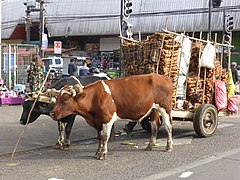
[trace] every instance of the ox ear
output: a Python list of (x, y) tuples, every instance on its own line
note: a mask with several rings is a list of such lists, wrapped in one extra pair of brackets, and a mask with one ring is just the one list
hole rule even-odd
[(84, 92), (83, 93), (77, 94), (75, 98), (73, 99), (76, 101), (77, 101), (81, 100), (85, 98), (87, 94)]

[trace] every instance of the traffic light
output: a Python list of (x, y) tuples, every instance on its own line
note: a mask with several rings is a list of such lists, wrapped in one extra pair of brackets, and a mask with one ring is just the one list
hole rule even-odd
[(212, 0), (212, 4), (213, 8), (216, 8), (220, 7), (222, 0)]
[(233, 29), (233, 23), (234, 25), (233, 21), (233, 17), (231, 15), (227, 15), (226, 17), (226, 21), (225, 30), (224, 40), (226, 44), (230, 44), (231, 42), (231, 32)]
[(231, 44), (231, 33), (233, 29), (233, 18), (229, 13), (226, 17), (226, 19), (225, 24), (226, 22), (225, 26), (225, 29), (224, 40), (226, 44)]
[(233, 23), (234, 25), (233, 20), (233, 16), (229, 15), (227, 15), (226, 20), (226, 31), (230, 33), (233, 29)]
[(132, 4), (133, 3), (129, 0), (124, 0), (124, 2), (123, 6), (124, 4), (123, 13), (124, 18), (128, 19), (129, 18), (131, 13), (132, 13), (132, 8), (131, 10)]

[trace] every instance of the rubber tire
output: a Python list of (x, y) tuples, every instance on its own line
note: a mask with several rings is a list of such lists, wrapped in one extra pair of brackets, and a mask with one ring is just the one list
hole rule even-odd
[[(214, 106), (210, 104), (201, 104), (195, 111), (193, 117), (193, 126), (196, 133), (199, 137), (208, 137), (213, 135), (217, 128), (219, 116), (218, 118), (218, 112), (215, 106)], [(207, 121), (209, 122), (206, 122)]]
[(147, 132), (151, 132), (151, 125), (149, 121), (149, 117), (145, 117), (140, 123), (143, 129), (147, 131)]

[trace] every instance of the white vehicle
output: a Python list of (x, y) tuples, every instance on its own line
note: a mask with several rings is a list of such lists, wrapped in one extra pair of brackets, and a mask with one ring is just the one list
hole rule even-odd
[(50, 69), (48, 68), (52, 68), (53, 69), (55, 73), (60, 74), (62, 73), (63, 67), (63, 59), (60, 57), (48, 57), (46, 58), (42, 58), (42, 60), (44, 63), (45, 69), (46, 67), (46, 72)]

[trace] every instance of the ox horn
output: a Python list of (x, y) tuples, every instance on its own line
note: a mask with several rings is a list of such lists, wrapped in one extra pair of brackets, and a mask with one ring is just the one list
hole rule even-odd
[(51, 96), (51, 89), (47, 89), (45, 92), (41, 92), (40, 95), (47, 96)]
[(44, 92), (39, 95), (41, 95), (51, 97), (55, 97), (60, 94), (60, 90), (57, 90), (54, 88), (50, 89), (48, 89)]
[(75, 94), (82, 92), (83, 91), (82, 87), (78, 84), (76, 86), (75, 84), (72, 88), (71, 86), (70, 92), (73, 97), (77, 95)]
[(59, 95), (60, 94), (60, 90), (56, 90), (54, 87), (52, 90), (51, 88), (51, 96), (55, 97)]
[(81, 93), (83, 90), (83, 89), (79, 84), (75, 84), (77, 85), (73, 85), (75, 86), (73, 87), (77, 93)]
[(70, 94), (68, 95), (72, 95), (72, 91), (71, 91), (73, 88), (73, 86), (63, 86), (65, 87), (61, 88), (60, 93), (61, 95), (65, 93)]
[(38, 97), (39, 93), (39, 91), (34, 91), (36, 92), (32, 92), (32, 98), (36, 99)]
[(70, 92), (73, 97), (76, 96), (77, 93), (75, 89), (71, 88), (73, 89), (70, 89)]

